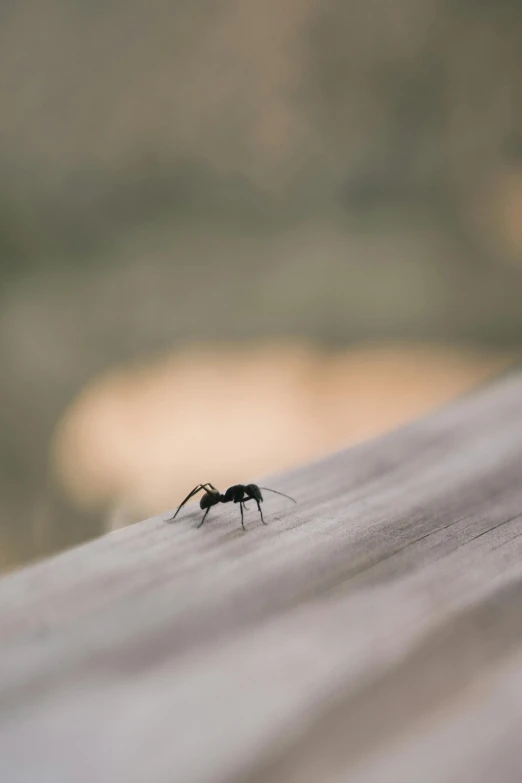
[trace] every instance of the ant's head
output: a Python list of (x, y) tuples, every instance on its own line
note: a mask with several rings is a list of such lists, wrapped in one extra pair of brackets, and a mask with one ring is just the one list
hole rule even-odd
[(249, 484), (248, 486), (247, 484), (247, 489), (252, 498), (260, 501), (264, 501), (259, 486), (255, 484)]

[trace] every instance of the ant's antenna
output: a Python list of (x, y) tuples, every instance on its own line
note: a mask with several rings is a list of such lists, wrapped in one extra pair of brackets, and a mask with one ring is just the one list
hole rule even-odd
[(264, 487), (260, 487), (258, 488), (264, 491), (269, 491), (274, 493), (285, 497), (295, 503), (297, 503), (297, 501), (293, 498), (289, 496), (284, 493), (280, 492), (279, 491)]

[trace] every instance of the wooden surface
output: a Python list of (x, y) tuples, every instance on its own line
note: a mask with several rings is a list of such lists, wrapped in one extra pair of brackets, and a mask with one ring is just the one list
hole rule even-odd
[(265, 512), (269, 527), (261, 526), (252, 508), (246, 515), (247, 533), (240, 532), (238, 507), (221, 506), (212, 511), (203, 529), (194, 529), (201, 513), (191, 505), (174, 525), (153, 518), (0, 580), (0, 781), (7, 783), (186, 783), (391, 782), (519, 783), (522, 773), (522, 378), (514, 375), (409, 427), (270, 481), (272, 486), (299, 498), (297, 507), (274, 495), (266, 495)]

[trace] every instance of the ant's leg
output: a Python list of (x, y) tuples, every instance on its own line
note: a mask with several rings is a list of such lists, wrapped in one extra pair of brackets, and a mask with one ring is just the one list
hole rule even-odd
[(243, 504), (244, 503), (240, 502), (241, 520), (241, 522), (243, 530), (245, 530), (243, 515)]
[(203, 517), (199, 525), (197, 525), (197, 529), (199, 529), (203, 524), (210, 510), (210, 506), (209, 508), (207, 508)]
[(261, 508), (260, 501), (256, 499), (257, 506), (261, 517), (262, 523), (265, 525), (267, 525), (263, 517), (262, 509)]
[(205, 483), (200, 485), (205, 489), (209, 488), (214, 492), (218, 492), (218, 490), (209, 482)]
[(199, 484), (194, 488), (178, 507), (174, 515), (166, 520), (168, 522), (172, 522), (175, 518), (183, 506), (196, 494), (208, 485)]

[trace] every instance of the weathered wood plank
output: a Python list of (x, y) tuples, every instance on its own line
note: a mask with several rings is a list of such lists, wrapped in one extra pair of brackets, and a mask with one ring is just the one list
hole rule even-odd
[(271, 485), (299, 498), (298, 507), (272, 495), (266, 501), (267, 528), (250, 513), (247, 534), (238, 529), (238, 508), (218, 507), (201, 530), (193, 528), (200, 512), (189, 512), (172, 526), (153, 518), (0, 580), (0, 781), (131, 781), (253, 781), (519, 781), (522, 771), (518, 739), (522, 716), (522, 379), (515, 375), (408, 427), (273, 480)]

